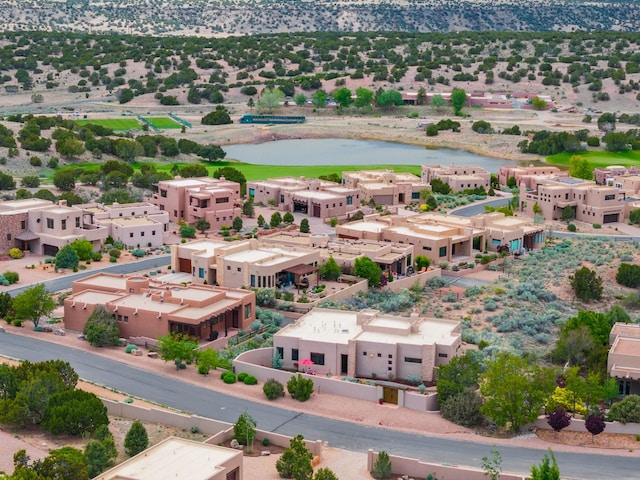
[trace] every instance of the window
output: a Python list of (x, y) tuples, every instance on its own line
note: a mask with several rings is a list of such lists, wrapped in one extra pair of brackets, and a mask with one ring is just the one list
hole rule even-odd
[(440, 358), (448, 358), (448, 354), (444, 353), (439, 353), (438, 356)]
[(160, 193), (161, 197), (166, 198), (167, 196), (167, 190), (160, 190)]
[(154, 230), (152, 230), (151, 234), (152, 232), (152, 236), (155, 236), (156, 235), (156, 231)]
[(216, 204), (225, 203), (229, 203), (229, 197), (219, 197), (221, 198), (216, 198)]
[(353, 197), (351, 196), (347, 196), (346, 199), (346, 204), (348, 205), (352, 205), (353, 203)]
[(230, 271), (231, 269), (231, 267), (229, 266), (227, 266), (227, 270)]
[(411, 198), (414, 199), (419, 199), (420, 197), (420, 193), (418, 192), (412, 192)]
[(251, 304), (248, 304), (244, 306), (244, 318), (250, 318), (252, 314)]
[(431, 251), (432, 249), (431, 247), (427, 246), (423, 246), (422, 249), (426, 251)]
[(283, 347), (277, 347), (277, 352), (280, 358), (283, 359), (284, 357), (284, 352)]
[(143, 230), (141, 233), (141, 237), (144, 237), (145, 236), (145, 232)]
[(296, 348), (292, 348), (291, 353), (291, 359), (294, 361), (298, 361), (299, 359), (299, 350)]
[(177, 210), (174, 210), (173, 213), (174, 217), (177, 217)]
[(381, 358), (382, 355), (383, 354), (379, 353), (377, 354), (378, 358)]
[(165, 206), (164, 205), (160, 205), (160, 207), (159, 205), (160, 211), (164, 211), (165, 210)]
[(605, 201), (609, 200), (613, 200), (615, 199), (615, 195), (611, 194), (612, 195), (605, 195), (604, 199)]
[(280, 203), (284, 203), (284, 195), (280, 195)]
[(325, 354), (321, 353), (310, 352), (310, 358), (313, 363), (317, 365), (324, 365), (325, 363)]
[(241, 272), (242, 271), (241, 267), (237, 267), (237, 272)]
[(388, 356), (389, 359), (392, 359), (393, 357), (392, 353), (391, 355), (390, 353)]
[(52, 218), (48, 218), (46, 219), (47, 223), (47, 228), (52, 229), (54, 228), (54, 220)]
[(363, 351), (363, 356), (367, 356), (367, 352), (365, 351)]
[(76, 228), (80, 228), (80, 219), (81, 221), (80, 217), (76, 217), (75, 220), (75, 226)]
[(130, 232), (130, 238), (133, 238), (134, 237), (134, 233), (132, 232)]
[(21, 222), (21, 228), (22, 230), (26, 229), (26, 222), (27, 221), (23, 220)]
[(128, 324), (129, 318), (128, 316), (124, 316), (123, 319), (123, 320), (126, 324), (127, 322)]
[(7, 235), (7, 239), (9, 242), (12, 238), (12, 237), (11, 233), (8, 233)]
[(439, 257), (446, 257), (447, 255), (447, 247), (445, 246), (441, 247), (440, 246), (439, 253)]
[(256, 285), (256, 277), (255, 275), (251, 275), (250, 278), (250, 285), (251, 287), (255, 287)]
[(406, 363), (416, 363), (420, 364), (422, 363), (422, 359), (418, 358), (410, 357), (404, 357), (405, 364)]

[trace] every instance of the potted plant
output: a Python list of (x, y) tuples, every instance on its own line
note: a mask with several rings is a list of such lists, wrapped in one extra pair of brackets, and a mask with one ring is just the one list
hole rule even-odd
[(381, 405), (384, 403), (384, 399), (381, 397), (381, 399), (380, 397), (378, 401), (380, 406)]

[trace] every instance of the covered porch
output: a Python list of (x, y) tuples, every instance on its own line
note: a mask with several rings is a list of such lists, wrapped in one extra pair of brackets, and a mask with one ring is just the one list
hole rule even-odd
[(298, 289), (303, 288), (307, 288), (311, 285), (308, 276), (315, 272), (315, 284), (319, 285), (319, 267), (305, 264), (300, 264), (285, 269), (280, 272), (277, 277), (278, 286), (284, 286), (295, 285)]
[(241, 328), (242, 314), (242, 303), (238, 301), (236, 305), (224, 307), (212, 313), (207, 314), (206, 317), (191, 320), (186, 318), (178, 319), (169, 319), (169, 332), (174, 333), (186, 334), (192, 337), (202, 340), (212, 341), (222, 336), (227, 337), (231, 331), (235, 331)]

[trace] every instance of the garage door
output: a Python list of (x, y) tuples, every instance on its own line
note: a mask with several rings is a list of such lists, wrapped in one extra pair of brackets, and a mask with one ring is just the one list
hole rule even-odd
[(46, 256), (55, 256), (58, 252), (59, 248), (55, 246), (51, 245), (45, 245), (47, 244), (43, 245), (43, 254)]
[(619, 215), (617, 212), (616, 214), (612, 214), (604, 215), (603, 219), (603, 223), (614, 223), (619, 221)]
[(182, 272), (191, 274), (191, 259), (185, 258), (180, 258), (179, 261), (179, 271)]

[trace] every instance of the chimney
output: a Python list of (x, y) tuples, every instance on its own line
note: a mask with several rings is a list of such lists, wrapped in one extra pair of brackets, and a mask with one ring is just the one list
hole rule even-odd
[(67, 206), (67, 200), (62, 199), (60, 200), (59, 201), (59, 206)]

